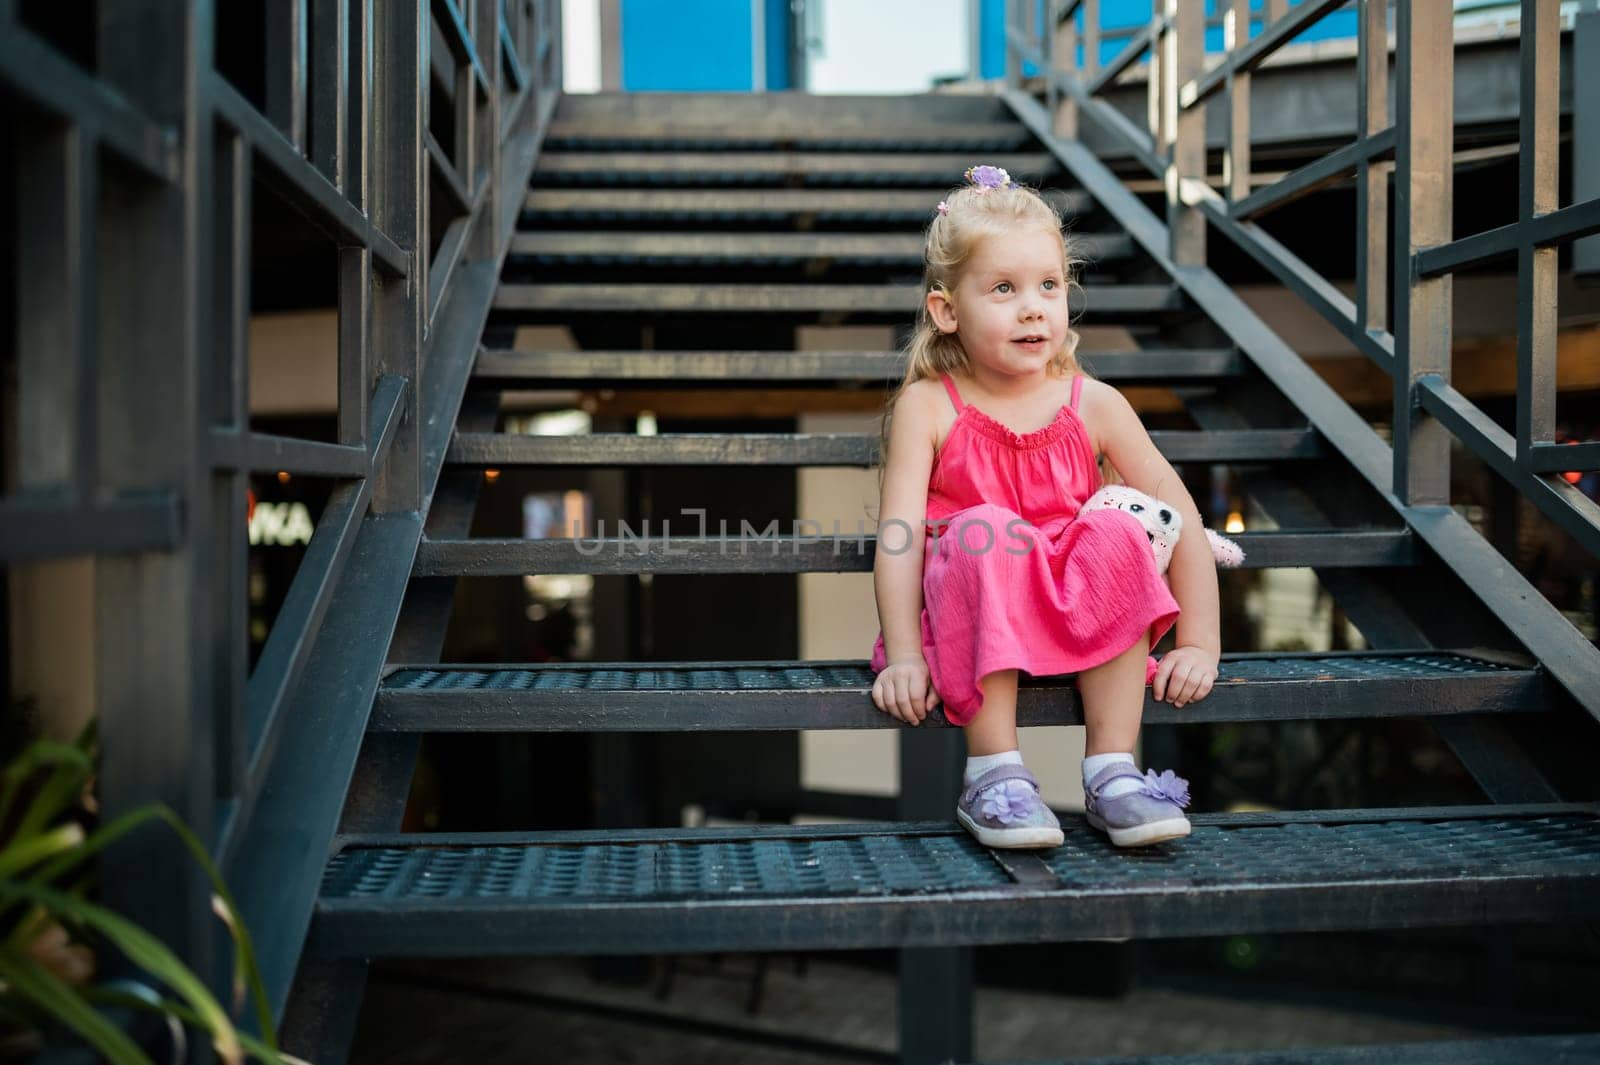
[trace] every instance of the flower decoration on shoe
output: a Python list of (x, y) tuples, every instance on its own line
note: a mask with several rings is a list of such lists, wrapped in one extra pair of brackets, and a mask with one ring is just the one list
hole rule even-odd
[(1188, 781), (1184, 778), (1178, 776), (1171, 770), (1166, 770), (1158, 776), (1154, 770), (1147, 770), (1142, 785), (1142, 791), (1156, 798), (1169, 800), (1182, 808), (1190, 804), (1190, 795)]
[(983, 815), (1005, 825), (1009, 825), (1024, 822), (1031, 816), (1036, 791), (1024, 781), (1006, 780), (985, 791), (980, 811)]
[(969, 169), (965, 175), (967, 180), (984, 192), (996, 189), (1002, 189), (1007, 187), (1012, 183), (1007, 171), (1002, 168), (986, 165), (981, 165)]

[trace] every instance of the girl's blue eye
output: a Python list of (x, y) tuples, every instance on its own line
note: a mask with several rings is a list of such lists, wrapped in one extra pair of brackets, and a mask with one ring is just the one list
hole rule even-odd
[(1009, 291), (1011, 287), (1010, 282), (1001, 282), (996, 285), (996, 291)]
[(1048, 289), (1052, 289), (1056, 286), (1056, 282), (1052, 279), (1048, 279), (1042, 284)]

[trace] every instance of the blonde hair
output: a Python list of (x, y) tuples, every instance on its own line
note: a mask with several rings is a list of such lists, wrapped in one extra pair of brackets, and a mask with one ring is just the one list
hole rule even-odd
[[(957, 370), (970, 375), (971, 364), (958, 332), (941, 333), (927, 310), (925, 294), (938, 290), (952, 300), (964, 269), (982, 240), (1014, 233), (1017, 229), (1036, 228), (1052, 232), (1062, 241), (1063, 278), (1069, 295), (1079, 284), (1075, 273), (1082, 262), (1075, 256), (1058, 210), (1034, 189), (1012, 183), (1004, 187), (985, 189), (971, 184), (950, 191), (943, 201), (949, 210), (936, 212), (926, 231), (924, 250), (923, 302), (910, 338), (904, 348), (905, 366), (901, 382), (889, 393), (881, 420), (878, 486), (881, 497), (894, 404), (911, 384)], [(1050, 373), (1063, 377), (1085, 372), (1077, 360), (1078, 334), (1069, 327), (1065, 341), (1047, 366)]]

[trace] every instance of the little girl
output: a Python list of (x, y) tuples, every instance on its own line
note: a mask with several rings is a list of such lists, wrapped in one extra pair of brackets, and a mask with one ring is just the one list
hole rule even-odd
[[(1088, 736), (1083, 771), (1087, 820), (1119, 846), (1140, 846), (1189, 834), (1187, 782), (1170, 772), (1140, 774), (1132, 757), (1148, 683), (1156, 698), (1180, 707), (1207, 696), (1217, 676), (1220, 650), (1217, 577), (1205, 537), (1182, 536), (1169, 566), (1170, 590), (1157, 568), (1146, 532), (1134, 516), (1114, 508), (1076, 516), (1080, 505), (1100, 486), (1102, 457), (1126, 483), (1179, 509), (1186, 530), (1203, 528), (1196, 505), (1121, 393), (1081, 372), (1067, 309), (1072, 266), (1058, 214), (1045, 200), (995, 167), (975, 167), (939, 207), (925, 237), (925, 303), (908, 349), (905, 375), (886, 412), (875, 585), (881, 628), (872, 654), (874, 704), (907, 724), (918, 725), (943, 698), (945, 719), (966, 729), (969, 756), (956, 819), (987, 847), (1059, 847), (1065, 836), (1020, 757), (1016, 718), (1019, 669), (1034, 675), (1075, 674)], [(1177, 622), (1177, 646), (1157, 663), (1147, 652)]]

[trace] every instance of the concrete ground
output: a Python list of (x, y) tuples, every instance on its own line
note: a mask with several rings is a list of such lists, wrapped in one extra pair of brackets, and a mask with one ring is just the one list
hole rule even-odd
[[(893, 975), (824, 955), (770, 955), (758, 1010), (746, 1012), (758, 955), (677, 957), (666, 998), (656, 996), (667, 967), (659, 958), (647, 980), (634, 986), (596, 980), (583, 958), (413, 963), (377, 965), (365, 1000), (352, 1061), (359, 1064), (561, 1062), (568, 1065), (681, 1062), (701, 1065), (811, 1065), (843, 1061), (893, 1062), (896, 1042), (896, 981)], [(1100, 998), (979, 986), (976, 1009), (976, 1053), (980, 1061), (1020, 1061), (1219, 1050), (1244, 1050), (1483, 1037), (1480, 1031), (1321, 1006), (1252, 1002), (1161, 988), (1142, 988), (1122, 997)]]

